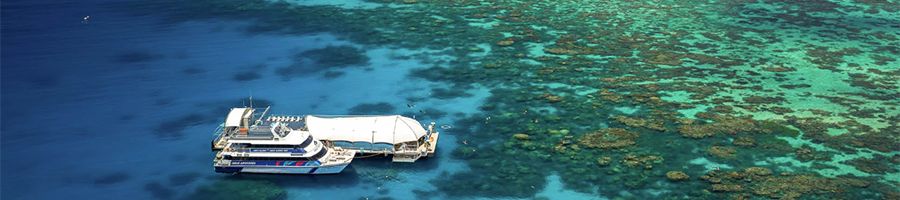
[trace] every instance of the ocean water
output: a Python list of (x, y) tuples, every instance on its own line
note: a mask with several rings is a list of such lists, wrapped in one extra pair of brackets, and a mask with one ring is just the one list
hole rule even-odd
[[(768, 199), (900, 199), (900, 1), (614, 1), (592, 0), (560, 1), (495, 1), (353, 0), (339, 1), (265, 0), (129, 1), (95, 0), (29, 1), (2, 1), (0, 121), (0, 199), (588, 199)], [(271, 105), (275, 114), (400, 114), (442, 127), (437, 156), (412, 163), (391, 163), (389, 158), (356, 159), (343, 173), (335, 175), (234, 175), (213, 173), (209, 141), (230, 107), (248, 105), (251, 95), (255, 106)]]

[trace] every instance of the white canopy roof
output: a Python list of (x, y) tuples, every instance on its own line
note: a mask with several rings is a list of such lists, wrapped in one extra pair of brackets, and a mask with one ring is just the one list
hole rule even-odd
[(422, 126), (419, 122), (413, 119), (397, 115), (391, 115), (389, 116), (346, 116), (336, 117), (314, 116), (306, 116), (306, 125), (309, 131), (316, 139), (323, 140), (357, 142), (384, 143), (393, 144), (414, 141), (427, 134), (426, 130)]
[(246, 110), (251, 109), (249, 108), (232, 108), (232, 109), (229, 113), (226, 118), (225, 125), (225, 127), (235, 127), (240, 126), (242, 117)]

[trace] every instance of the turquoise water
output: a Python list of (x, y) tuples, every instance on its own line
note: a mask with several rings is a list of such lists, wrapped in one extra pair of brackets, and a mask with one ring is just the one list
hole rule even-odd
[[(661, 198), (680, 199), (773, 198), (796, 199), (900, 199), (900, 127), (900, 82), (900, 2), (894, 1), (486, 1), (211, 1), (90, 1), (3, 1), (2, 6), (2, 183), (2, 199), (311, 199), (638, 199)], [(322, 176), (213, 174), (209, 144), (214, 129), (231, 107), (245, 105), (252, 94), (255, 105), (272, 105), (275, 114), (401, 114), (442, 126), (437, 156), (411, 164), (392, 163), (386, 158), (357, 159), (343, 174)]]

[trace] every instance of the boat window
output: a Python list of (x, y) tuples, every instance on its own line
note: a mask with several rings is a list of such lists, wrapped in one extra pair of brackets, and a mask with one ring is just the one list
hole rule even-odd
[(307, 158), (299, 157), (238, 157), (231, 160), (253, 160), (257, 161), (264, 160), (287, 160), (304, 161), (308, 160)]
[(250, 144), (242, 143), (233, 143), (232, 146), (232, 148), (244, 148), (248, 146)]
[(289, 149), (294, 148), (300, 148), (300, 146), (294, 145), (281, 145), (263, 144), (253, 144), (255, 145), (250, 145), (247, 147), (252, 148), (285, 148)]
[(279, 136), (284, 137), (288, 134), (289, 134), (291, 130), (289, 128), (282, 126), (275, 126), (273, 129), (274, 133), (278, 134)]
[(282, 126), (277, 126), (275, 127), (274, 128), (274, 132), (280, 134), (278, 135), (283, 135), (284, 131), (282, 130)]
[(305, 147), (307, 146), (313, 141), (312, 137), (307, 137), (307, 138), (304, 142), (299, 145), (299, 147)]
[(318, 160), (323, 157), (323, 156), (327, 154), (328, 150), (327, 148), (322, 148), (322, 150), (316, 154), (310, 157), (309, 159), (312, 160)]

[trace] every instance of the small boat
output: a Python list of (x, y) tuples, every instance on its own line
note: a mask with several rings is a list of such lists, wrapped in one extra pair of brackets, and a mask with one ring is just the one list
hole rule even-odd
[(231, 136), (224, 148), (216, 154), (214, 161), (215, 171), (221, 173), (264, 173), (287, 174), (332, 174), (339, 173), (350, 164), (356, 153), (355, 151), (328, 145), (316, 139), (307, 131), (289, 129), (285, 123), (279, 122), (274, 122), (269, 125), (263, 126), (258, 125), (245, 128), (240, 128), (236, 134)]

